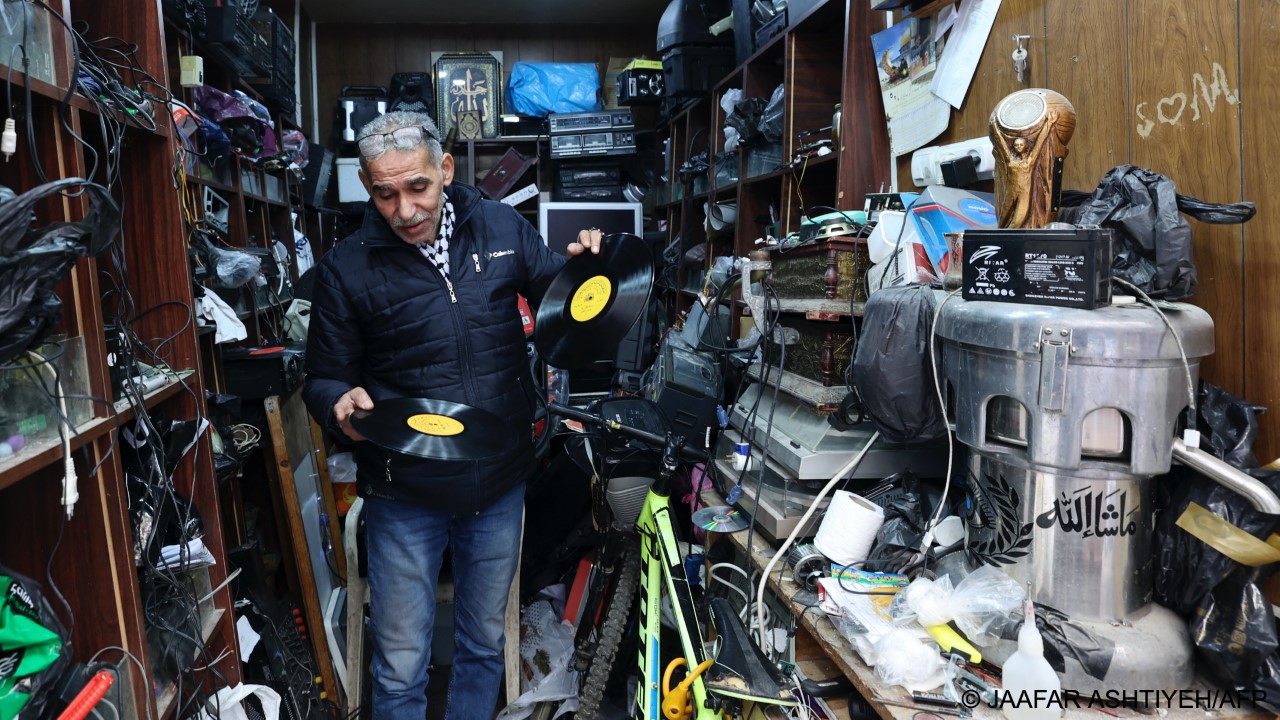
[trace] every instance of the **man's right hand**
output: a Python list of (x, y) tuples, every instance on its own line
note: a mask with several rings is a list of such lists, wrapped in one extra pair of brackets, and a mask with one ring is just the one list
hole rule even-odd
[(360, 387), (355, 387), (342, 395), (334, 406), (333, 410), (337, 423), (344, 433), (351, 439), (358, 442), (366, 439), (350, 424), (350, 417), (357, 408), (368, 411), (373, 409), (374, 403), (366, 391)]

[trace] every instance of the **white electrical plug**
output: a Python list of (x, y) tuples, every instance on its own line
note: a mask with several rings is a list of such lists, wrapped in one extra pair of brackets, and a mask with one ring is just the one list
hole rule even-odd
[(0, 153), (4, 153), (6, 163), (16, 151), (17, 147), (17, 140), (16, 125), (14, 119), (9, 118), (5, 120), (3, 133), (0, 136)]

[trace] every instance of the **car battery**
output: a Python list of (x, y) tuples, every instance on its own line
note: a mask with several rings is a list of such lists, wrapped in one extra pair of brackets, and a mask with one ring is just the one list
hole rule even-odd
[(1114, 237), (1111, 229), (1094, 227), (1066, 229), (1002, 229), (965, 231), (963, 239), (962, 294), (966, 301), (989, 301), (1059, 306), (1091, 310), (1111, 303), (1111, 266), (1114, 255)]

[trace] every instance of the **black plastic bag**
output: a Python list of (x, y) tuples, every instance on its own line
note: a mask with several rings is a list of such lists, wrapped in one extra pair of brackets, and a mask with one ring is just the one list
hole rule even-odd
[[(1090, 676), (1099, 680), (1104, 680), (1115, 654), (1115, 643), (1104, 636), (1093, 633), (1083, 625), (1073, 622), (1069, 615), (1047, 605), (1036, 603), (1035, 622), (1042, 635), (1045, 659), (1057, 673), (1066, 673), (1066, 659), (1071, 658)], [(1016, 629), (1011, 637), (1005, 639), (1017, 640)]]
[(887, 441), (895, 443), (923, 442), (940, 437), (945, 431), (944, 416), (937, 400), (930, 358), (929, 338), (937, 302), (933, 290), (926, 285), (885, 288), (873, 294), (866, 303), (862, 331), (853, 363), (853, 381), (862, 399), (863, 408)]
[(760, 97), (751, 97), (738, 102), (731, 113), (726, 118), (726, 126), (736, 129), (739, 134), (739, 144), (744, 148), (760, 142), (761, 136), (759, 125), (766, 103), (765, 99)]
[[(77, 178), (69, 178), (39, 186), (21, 195), (0, 201), (0, 364), (8, 363), (31, 347), (38, 345), (56, 324), (61, 312), (61, 302), (54, 290), (80, 256), (99, 254), (111, 244), (120, 229), (120, 211), (104, 187)], [(33, 228), (33, 209), (41, 200), (61, 192), (68, 192), (82, 188), (89, 199), (89, 211), (80, 222), (55, 222), (41, 228)]]
[(1128, 165), (1115, 167), (1105, 175), (1092, 195), (1082, 205), (1061, 208), (1057, 220), (1078, 225), (1094, 225), (1116, 229), (1120, 240), (1112, 266), (1114, 275), (1135, 285), (1153, 297), (1177, 300), (1193, 295), (1197, 285), (1190, 225), (1181, 213), (1185, 213), (1203, 222), (1218, 224), (1239, 224), (1251, 219), (1257, 210), (1252, 202), (1225, 204), (1208, 203), (1189, 196), (1178, 194), (1173, 180), (1153, 171)]
[(783, 121), (785, 94), (784, 84), (779, 84), (774, 90), (770, 99), (762, 111), (758, 128), (765, 141), (771, 143), (777, 143), (781, 141), (783, 133)]
[[(1175, 525), (1192, 501), (1255, 538), (1266, 539), (1280, 527), (1280, 517), (1258, 512), (1240, 495), (1191, 470), (1180, 467), (1158, 481), (1159, 504), (1154, 536), (1155, 556), (1154, 598), (1186, 619), (1199, 662), (1216, 680), (1243, 692), (1260, 693), (1264, 696), (1259, 704), (1273, 712), (1280, 712), (1280, 636), (1270, 602), (1263, 595), (1261, 585), (1279, 568), (1275, 563), (1259, 568), (1243, 566)], [(1280, 472), (1253, 469), (1252, 440), (1256, 430), (1256, 407), (1206, 383), (1200, 391), (1197, 422), (1213, 454), (1236, 465), (1261, 481), (1274, 492), (1280, 492)]]
[(1219, 682), (1242, 692), (1247, 696), (1251, 693), (1262, 693), (1264, 697), (1259, 704), (1273, 712), (1280, 712), (1280, 642), (1271, 603), (1264, 595), (1260, 585), (1274, 572), (1275, 568), (1239, 568), (1203, 597), (1190, 623), (1190, 635), (1197, 649), (1198, 665)]
[[(1155, 600), (1186, 618), (1192, 616), (1205, 597), (1232, 574), (1245, 568), (1175, 525), (1189, 504), (1193, 502), (1251, 535), (1264, 539), (1280, 527), (1280, 517), (1256, 512), (1242, 496), (1193, 471), (1177, 466), (1173, 471), (1157, 481), (1161, 511), (1158, 516), (1153, 540), (1156, 546), (1154, 589)], [(1280, 472), (1253, 470), (1252, 474), (1273, 490), (1280, 492)]]
[[(901, 486), (901, 491), (888, 493), (887, 499), (872, 499), (884, 509), (884, 519), (863, 567), (872, 572), (898, 573), (913, 563), (918, 555), (927, 524), (934, 514), (938, 503), (941, 499), (939, 491), (924, 484), (911, 472), (905, 472), (896, 477)], [(895, 478), (887, 478), (885, 482), (892, 482)]]
[(1258, 463), (1251, 449), (1257, 434), (1257, 416), (1266, 411), (1265, 407), (1249, 403), (1210, 383), (1201, 382), (1197, 400), (1197, 424), (1203, 440), (1207, 440), (1213, 454), (1236, 468), (1247, 469), (1258, 467)]

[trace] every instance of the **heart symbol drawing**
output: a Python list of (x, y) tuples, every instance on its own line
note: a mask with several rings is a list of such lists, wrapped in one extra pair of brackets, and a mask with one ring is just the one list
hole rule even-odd
[[(1157, 104), (1157, 116), (1160, 121), (1167, 124), (1173, 125), (1178, 123), (1187, 106), (1187, 98), (1185, 93), (1179, 92), (1173, 95), (1160, 100)], [(1180, 102), (1178, 109), (1175, 115), (1171, 117), (1166, 114), (1165, 109), (1166, 105), (1171, 106)]]

